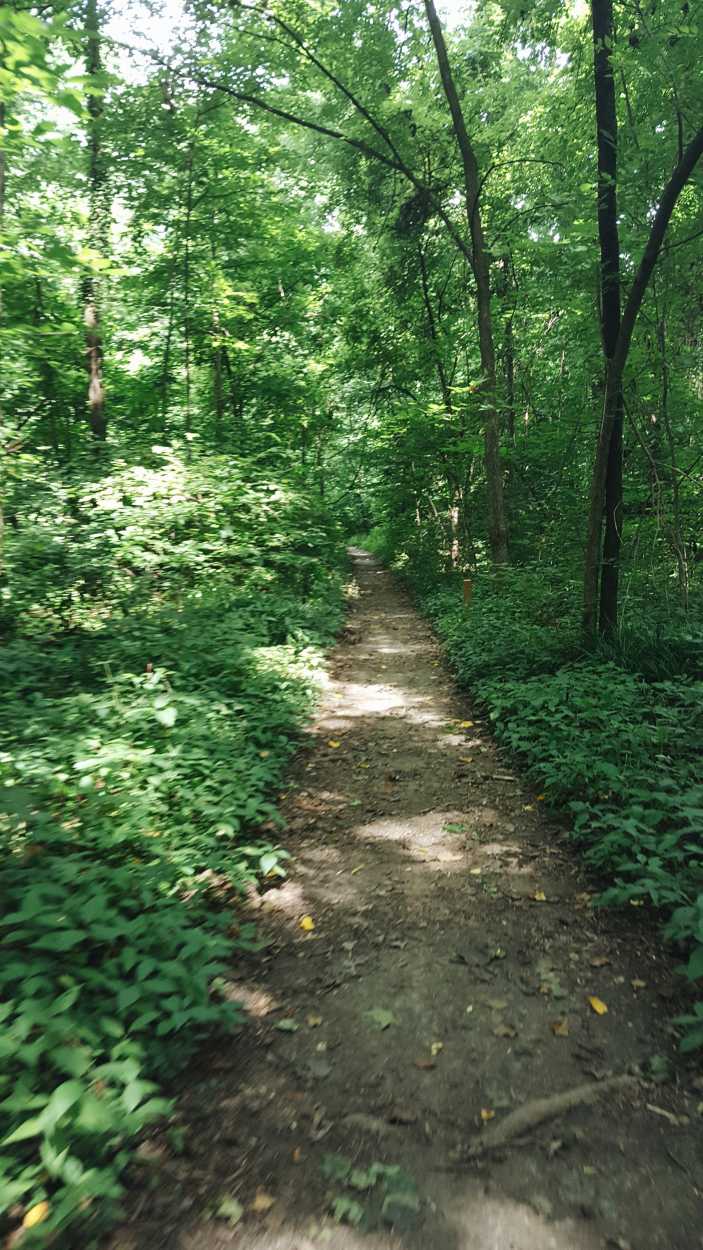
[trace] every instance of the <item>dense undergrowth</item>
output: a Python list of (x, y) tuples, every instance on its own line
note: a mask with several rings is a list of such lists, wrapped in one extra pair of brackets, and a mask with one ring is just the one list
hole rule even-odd
[(26, 463), (9, 488), (9, 539), (3, 576), (0, 729), (0, 830), (4, 851), (0, 879), (0, 1018), (0, 1236), (23, 1225), (22, 1246), (49, 1243), (60, 1229), (61, 1246), (92, 1242), (114, 1210), (134, 1135), (169, 1109), (159, 1087), (184, 1063), (206, 1031), (237, 1026), (240, 1015), (216, 988), (236, 952), (257, 945), (251, 926), (238, 921), (236, 902), (250, 879), (283, 872), (274, 798), (314, 692), (319, 649), (341, 622), (341, 549), (331, 520), (287, 475), (215, 456), (188, 459), (175, 450), (158, 447), (132, 461), (85, 465), (31, 479)]
[[(703, 751), (703, 630), (691, 624), (695, 617), (672, 610), (653, 620), (651, 604), (639, 611), (635, 584), (631, 588), (629, 623), (617, 644), (585, 648), (579, 622), (579, 587), (567, 570), (544, 564), (484, 571), (475, 576), (472, 605), (465, 611), (460, 582), (398, 544), (392, 532), (378, 530), (364, 541), (413, 587), (444, 644), (458, 677), (490, 715), (498, 739), (523, 759), (528, 774), (550, 808), (568, 814), (573, 838), (582, 846), (587, 862), (612, 884), (601, 894), (599, 902), (652, 907), (663, 920), (665, 936), (686, 952), (685, 975), (694, 982), (703, 976), (703, 781), (699, 770)], [(684, 1050), (703, 1045), (703, 1002), (685, 1019)]]

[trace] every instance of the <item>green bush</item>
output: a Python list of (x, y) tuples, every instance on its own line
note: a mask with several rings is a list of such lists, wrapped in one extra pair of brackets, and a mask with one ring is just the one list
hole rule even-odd
[[(703, 784), (700, 779), (700, 760), (703, 756), (703, 689), (695, 659), (700, 656), (700, 638), (693, 634), (631, 629), (618, 644), (587, 653), (579, 639), (576, 589), (560, 570), (535, 567), (478, 574), (469, 613), (463, 609), (459, 583), (440, 585), (421, 599), (439, 633), (458, 676), (487, 709), (499, 740), (523, 759), (531, 778), (553, 809), (569, 813), (574, 838), (583, 846), (588, 863), (614, 883), (601, 894), (601, 903), (648, 903), (662, 915), (665, 936), (689, 953), (684, 972), (692, 982), (703, 976)], [(684, 1049), (703, 1044), (703, 1013), (697, 1009), (681, 1021), (687, 1027)]]
[(248, 881), (284, 872), (285, 853), (276, 845), (276, 792), (314, 695), (320, 647), (341, 624), (340, 546), (332, 522), (292, 481), (252, 480), (251, 466), (224, 465), (219, 458), (182, 464), (170, 451), (144, 465), (119, 466), (101, 478), (67, 488), (59, 476), (18, 500), (19, 523), (9, 547), (4, 599), (8, 640), (0, 656), (0, 834), (5, 852), (0, 873), (0, 1056), (0, 1237), (33, 1208), (45, 1216), (27, 1236), (27, 1244), (42, 1244), (61, 1228), (63, 1246), (96, 1238), (119, 1200), (121, 1175), (137, 1133), (170, 1110), (160, 1085), (183, 1065), (206, 1032), (237, 1027), (241, 1013), (217, 994), (217, 980), (240, 951), (257, 945), (253, 928), (237, 919), (237, 903)]

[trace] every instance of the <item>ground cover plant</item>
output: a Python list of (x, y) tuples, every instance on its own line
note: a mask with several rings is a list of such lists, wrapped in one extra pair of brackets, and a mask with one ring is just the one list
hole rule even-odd
[[(163, 0), (164, 21), (142, 0), (52, 0), (40, 6), (0, 3), (0, 738), (5, 1038), (2, 1235), (39, 1240), (92, 1221), (113, 1203), (127, 1140), (163, 1110), (158, 1086), (207, 1030), (234, 1019), (210, 988), (231, 948), (256, 939), (219, 921), (250, 875), (282, 872), (275, 795), (311, 697), (320, 646), (339, 624), (339, 534), (356, 532), (414, 587), (443, 638), (456, 669), (553, 808), (567, 812), (584, 853), (611, 885), (609, 900), (656, 909), (695, 982), (702, 972), (700, 831), (702, 464), (703, 9), (677, 0), (625, 5), (608, 0), (344, 1), (344, 5)], [(699, 1014), (686, 1023), (686, 1045), (698, 1046), (703, 1030)], [(475, 588), (469, 614), (462, 609), (462, 580)]]
[[(665, 937), (680, 950), (683, 974), (694, 984), (703, 976), (703, 787), (699, 771), (703, 748), (703, 637), (687, 613), (653, 622), (640, 605), (632, 605), (628, 628), (616, 645), (585, 643), (567, 567), (543, 565), (482, 572), (473, 578), (471, 606), (464, 606), (461, 578), (440, 575), (410, 549), (394, 555), (388, 544), (393, 536), (381, 529), (367, 536), (367, 544), (385, 556), (419, 594), (421, 605), (435, 626), (459, 680), (485, 708), (498, 739), (522, 761), (542, 803), (569, 816), (571, 835), (600, 879), (613, 881), (599, 896), (600, 904), (648, 906), (662, 919)], [(683, 1051), (703, 1045), (703, 1003), (684, 1019)]]
[(321, 646), (340, 624), (339, 540), (323, 511), (284, 475), (276, 482), (231, 458), (185, 459), (173, 448), (159, 447), (135, 462), (51, 479), (42, 492), (18, 477), (12, 502), (16, 524), (6, 548), (5, 645), (0, 655), (3, 695), (0, 713), (0, 827), (3, 843), (0, 984), (2, 990), (1, 1191), (6, 1230), (21, 1218), (36, 1240), (76, 1226), (99, 1229), (120, 1195), (119, 1179), (138, 1131), (170, 1110), (158, 1084), (175, 1074), (208, 1031), (237, 1027), (242, 1014), (217, 994), (217, 977), (256, 940), (252, 925), (238, 921), (237, 901), (248, 882), (284, 871), (275, 803), (283, 769), (311, 707)]

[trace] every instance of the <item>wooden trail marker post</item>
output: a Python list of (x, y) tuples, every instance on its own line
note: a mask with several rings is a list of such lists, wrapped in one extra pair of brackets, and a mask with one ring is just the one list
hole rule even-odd
[(472, 596), (473, 588), (471, 579), (463, 579), (463, 594), (464, 606), (465, 612), (470, 607)]

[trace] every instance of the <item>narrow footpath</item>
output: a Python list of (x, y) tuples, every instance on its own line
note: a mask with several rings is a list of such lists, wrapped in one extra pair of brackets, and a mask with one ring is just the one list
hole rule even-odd
[[(250, 901), (258, 923), (272, 944), (240, 965), (228, 992), (249, 1007), (249, 1022), (240, 1034), (203, 1050), (178, 1100), (183, 1130), (144, 1142), (127, 1205), (127, 1221), (110, 1242), (111, 1250), (514, 1250), (703, 1250), (703, 1081), (700, 1064), (672, 1078), (671, 1003), (678, 977), (635, 913), (625, 919), (593, 910), (589, 885), (567, 840), (512, 771), (446, 671), (431, 631), (390, 576), (368, 554), (355, 551), (357, 590), (344, 639), (334, 652), (320, 715), (294, 766), (284, 804), (293, 859), (290, 877)], [(534, 1102), (588, 1086), (568, 1108)], [(507, 1119), (527, 1103), (523, 1124)], [(652, 1079), (631, 1076), (635, 1065)]]

